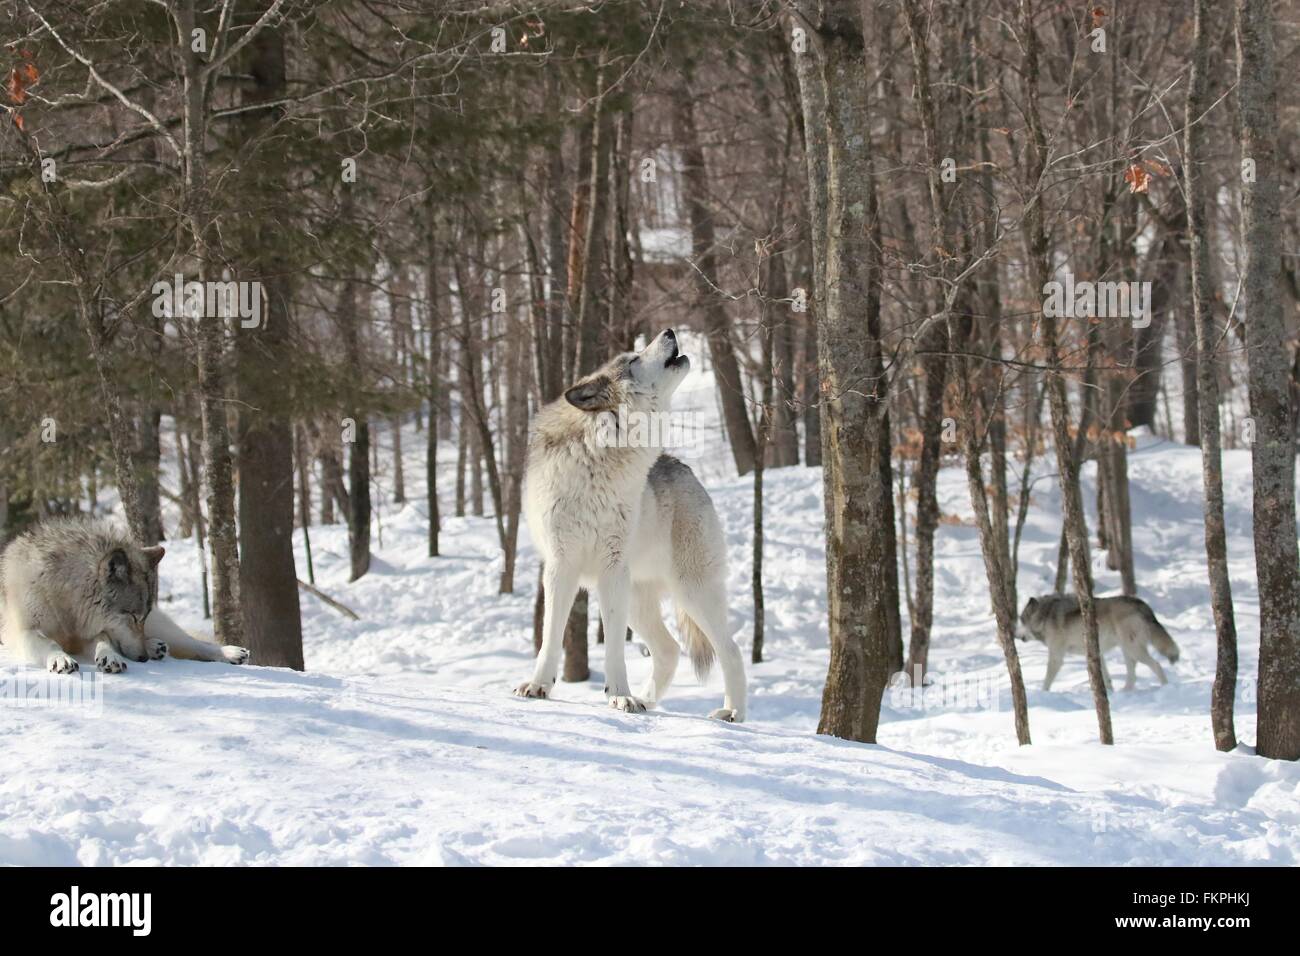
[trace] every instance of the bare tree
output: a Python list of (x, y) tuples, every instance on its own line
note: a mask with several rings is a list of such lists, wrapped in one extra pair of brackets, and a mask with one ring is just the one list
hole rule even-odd
[[(888, 446), (888, 418), (880, 334), (879, 298), (871, 292), (876, 251), (867, 239), (877, 210), (869, 141), (870, 119), (864, 90), (868, 73), (859, 4), (850, 0), (831, 0), (822, 4), (800, 3), (794, 7), (796, 24), (807, 33), (810, 49), (799, 56), (797, 65), (809, 146), (810, 205), (813, 228), (825, 230), (813, 240), (823, 259), (815, 297), (824, 306), (817, 312), (821, 390), (822, 462), (827, 534), (827, 597), (831, 655), (818, 732), (859, 741), (875, 742), (881, 702), (892, 666), (891, 625), (886, 575), (897, 575), (895, 566), (887, 562), (889, 520), (881, 512), (882, 500), (891, 499), (893, 482), (882, 483), (882, 429)], [(825, 156), (820, 156), (813, 126), (824, 130)], [(824, 169), (826, 190), (823, 201), (814, 178)]]
[[(1071, 450), (1068, 398), (1060, 366), (1060, 355), (1056, 318), (1044, 311), (1041, 327), (1049, 365), (1047, 388), (1064, 516), (1064, 530), (1083, 622), (1088, 673), (1098, 721), (1101, 743), (1113, 744), (1109, 705), (1103, 676), (1086, 527), (1077, 464)], [(1024, 56), (1022, 66), (1026, 90), (1025, 101), (1028, 139), (1025, 178), (1028, 207), (1023, 218), (1027, 254), (1036, 291), (1044, 289), (1050, 279), (1049, 238), (1044, 215), (1043, 180), (1047, 162), (1047, 138), (1039, 107), (1039, 45), (1033, 0), (1023, 0), (1021, 7)]]
[(756, 454), (756, 445), (749, 417), (729, 320), (716, 286), (718, 271), (716, 256), (716, 239), (712, 216), (707, 204), (708, 174), (696, 124), (693, 104), (688, 86), (684, 82), (674, 101), (673, 127), (681, 157), (683, 198), (690, 226), (693, 264), (710, 354), (717, 380), (724, 421), (738, 473), (743, 476), (753, 470)]
[(1274, 45), (1277, 28), (1271, 0), (1236, 0), (1238, 98), (1243, 176), (1243, 223), (1246, 264), (1241, 288), (1246, 306), (1250, 409), (1255, 429), (1252, 444), (1254, 541), (1260, 605), (1260, 639), (1256, 752), (1265, 757), (1300, 760), (1300, 557), (1295, 530), (1295, 444), (1289, 386), (1285, 328), (1281, 307), (1278, 117)]

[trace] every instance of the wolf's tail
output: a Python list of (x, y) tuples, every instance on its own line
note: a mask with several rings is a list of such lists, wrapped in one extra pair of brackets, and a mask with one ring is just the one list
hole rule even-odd
[(698, 679), (703, 682), (707, 676), (714, 661), (714, 650), (703, 631), (696, 622), (679, 609), (677, 613), (677, 624), (691, 661), (693, 669)]
[(1145, 602), (1141, 602), (1141, 608), (1150, 625), (1149, 634), (1152, 645), (1165, 656), (1172, 663), (1178, 663), (1180, 652), (1178, 646), (1155, 616), (1154, 612)]

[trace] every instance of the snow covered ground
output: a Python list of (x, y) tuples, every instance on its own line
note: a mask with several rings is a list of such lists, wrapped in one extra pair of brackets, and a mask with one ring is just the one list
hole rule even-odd
[[(406, 434), (408, 504), (380, 503), (372, 572), (348, 585), (344, 527), (311, 529), (318, 585), (362, 615), (358, 623), (303, 595), (307, 673), (182, 662), (133, 663), (125, 676), (82, 676), (91, 703), (38, 708), (0, 701), (0, 864), (1039, 864), (1296, 864), (1300, 855), (1300, 766), (1253, 757), (1258, 602), (1250, 537), (1249, 458), (1244, 451), (1226, 457), (1229, 551), (1242, 654), (1236, 728), (1245, 745), (1229, 756), (1213, 751), (1207, 714), (1215, 651), (1204, 567), (1198, 451), (1145, 438), (1130, 460), (1139, 586), (1183, 650), (1166, 688), (1140, 667), (1137, 690), (1112, 697), (1116, 747), (1099, 746), (1082, 659), (1070, 658), (1051, 693), (1038, 691), (1047, 657), (1041, 644), (1021, 644), (1034, 745), (1017, 748), (974, 527), (945, 523), (937, 539), (933, 665), (942, 682), (921, 701), (904, 691), (888, 695), (878, 746), (853, 744), (814, 735), (827, 659), (820, 472), (805, 467), (767, 473), (767, 660), (752, 669), (749, 723), (723, 726), (703, 716), (721, 701), (720, 676), (701, 688), (685, 666), (663, 708), (641, 716), (613, 712), (602, 701), (601, 648), (592, 647), (593, 678), (583, 685), (558, 684), (552, 701), (515, 699), (509, 690), (529, 674), (536, 561), (525, 532), (515, 595), (497, 595), (500, 562), (491, 518), (446, 518), (442, 558), (426, 558), (422, 435)], [(733, 477), (719, 451), (711, 383), (694, 371), (681, 407), (697, 410), (698, 441), (683, 455), (698, 466), (727, 527), (732, 560), (731, 626), (749, 655), (751, 482)], [(1037, 482), (1021, 554), (1020, 598), (1050, 590), (1058, 529), (1055, 480)], [(162, 605), (185, 625), (203, 631), (197, 558), (190, 541), (172, 541), (162, 568)], [(945, 467), (939, 489), (945, 514), (970, 517), (964, 477)], [(0, 649), (0, 687), (42, 677)], [(628, 655), (634, 687), (650, 664), (632, 647)], [(1098, 565), (1098, 588), (1115, 593), (1118, 578)]]

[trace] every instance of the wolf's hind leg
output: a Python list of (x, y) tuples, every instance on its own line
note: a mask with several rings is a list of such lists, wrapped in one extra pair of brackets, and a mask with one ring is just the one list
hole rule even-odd
[(54, 641), (38, 630), (25, 627), (11, 627), (6, 629), (6, 640), (12, 640), (13, 649), (20, 655), (34, 665), (43, 666), (51, 672), (58, 674), (70, 674), (79, 671), (79, 665), (76, 660)]
[(1154, 672), (1161, 685), (1165, 685), (1168, 682), (1166, 676), (1160, 664), (1150, 653), (1147, 647), (1140, 640), (1134, 643), (1134, 655), (1138, 661), (1143, 663)]
[(710, 712), (710, 717), (726, 721), (740, 722), (745, 719), (747, 707), (747, 688), (743, 658), (739, 648), (728, 633), (726, 625), (727, 617), (724, 586), (717, 583), (712, 585), (681, 585), (673, 597), (677, 605), (704, 633), (722, 669), (725, 689), (723, 707)]
[(1133, 690), (1135, 685), (1136, 665), (1136, 660), (1128, 644), (1122, 644), (1122, 649), (1124, 656), (1126, 668), (1126, 680), (1123, 690), (1128, 691)]
[(645, 642), (651, 653), (653, 662), (652, 676), (642, 688), (640, 696), (650, 701), (661, 702), (666, 694), (675, 674), (680, 658), (680, 648), (664, 624), (658, 593), (652, 585), (634, 585), (629, 619), (632, 628)]
[(144, 623), (145, 645), (150, 656), (159, 659), (169, 653), (175, 659), (244, 664), (249, 660), (249, 652), (244, 648), (232, 645), (224, 646), (194, 638), (182, 629), (165, 613), (155, 607)]

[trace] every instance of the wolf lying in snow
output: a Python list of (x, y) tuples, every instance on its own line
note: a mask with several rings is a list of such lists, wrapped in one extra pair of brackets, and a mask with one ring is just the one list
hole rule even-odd
[(165, 553), (161, 546), (140, 548), (124, 530), (107, 520), (81, 517), (49, 520), (15, 538), (0, 554), (0, 641), (36, 664), (56, 673), (71, 673), (80, 669), (74, 655), (90, 651), (99, 670), (116, 674), (127, 669), (127, 661), (159, 660), (170, 652), (176, 658), (244, 664), (249, 653), (241, 647), (221, 646), (192, 638), (156, 607), (149, 576)]
[[(667, 412), (671, 396), (690, 370), (689, 358), (680, 353), (673, 329), (662, 332), (639, 353), (622, 353), (566, 391), (538, 413), (528, 451), (524, 504), (529, 529), (543, 559), (544, 613), (543, 643), (531, 679), (515, 689), (518, 696), (547, 698), (556, 677), (565, 625), (579, 586), (595, 587), (606, 636), (606, 692), (612, 707), (625, 711), (643, 711), (649, 702), (661, 702), (673, 678), (681, 652), (663, 622), (660, 605), (666, 595), (674, 600), (679, 628), (697, 673), (703, 678), (716, 654), (725, 678), (725, 702), (709, 716), (726, 721), (743, 721), (746, 710), (746, 680), (741, 652), (727, 631), (725, 544), (721, 525), (709, 496), (686, 464), (661, 453), (652, 440), (629, 440), (615, 433), (630, 421)], [(632, 695), (626, 672), (624, 632), (629, 623), (651, 650), (654, 672), (637, 697)]]
[[(1112, 689), (1111, 681), (1104, 654), (1118, 645), (1124, 655), (1127, 669), (1126, 691), (1134, 687), (1136, 663), (1140, 661), (1154, 672), (1162, 685), (1167, 681), (1161, 666), (1150, 653), (1147, 646), (1151, 644), (1175, 664), (1179, 658), (1179, 648), (1145, 602), (1135, 597), (1095, 598), (1102, 673), (1107, 688)], [(1047, 644), (1049, 656), (1043, 690), (1049, 690), (1067, 652), (1086, 653), (1082, 614), (1076, 597), (1054, 594), (1030, 599), (1021, 613), (1018, 637), (1023, 641), (1035, 639)]]

